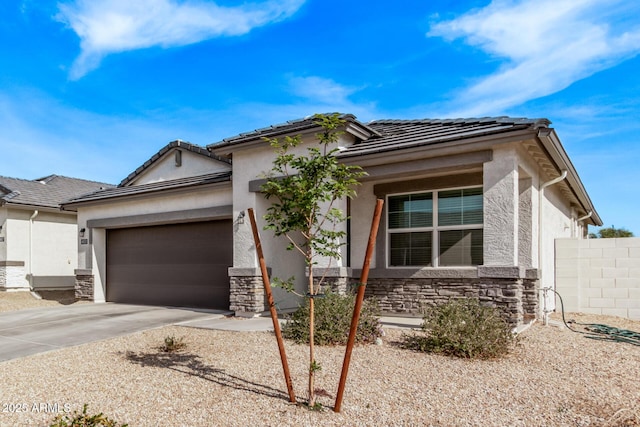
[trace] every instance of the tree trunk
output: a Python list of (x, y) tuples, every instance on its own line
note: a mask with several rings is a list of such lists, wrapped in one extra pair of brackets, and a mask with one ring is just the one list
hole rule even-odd
[(312, 408), (315, 404), (315, 374), (316, 366), (314, 352), (314, 299), (310, 297), (310, 307), (309, 305), (310, 313), (310, 343), (309, 352), (310, 356), (309, 375), (309, 400), (308, 405)]
[(309, 389), (309, 397), (308, 404), (310, 408), (314, 407), (316, 398), (315, 393), (315, 373), (316, 367), (314, 351), (315, 314), (314, 311), (314, 294), (312, 263), (310, 264), (309, 271), (309, 379), (308, 383)]

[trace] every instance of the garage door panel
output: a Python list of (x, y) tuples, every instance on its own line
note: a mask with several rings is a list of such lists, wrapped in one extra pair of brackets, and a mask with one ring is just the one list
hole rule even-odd
[(231, 220), (182, 224), (178, 224), (127, 229), (107, 230), (107, 300), (115, 302), (175, 306), (203, 307), (208, 308), (229, 309), (229, 288), (228, 269), (232, 264), (232, 225)]

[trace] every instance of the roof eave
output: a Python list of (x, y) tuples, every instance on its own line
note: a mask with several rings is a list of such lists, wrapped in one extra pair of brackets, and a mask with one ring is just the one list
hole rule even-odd
[(568, 171), (566, 179), (570, 187), (581, 204), (586, 214), (592, 213), (589, 219), (593, 226), (603, 226), (602, 220), (596, 210), (576, 170), (563, 147), (554, 128), (543, 128), (538, 130), (538, 137), (544, 147), (559, 169), (559, 173), (563, 170)]
[(9, 202), (5, 201), (4, 203), (0, 203), (3, 206), (7, 208), (32, 211), (35, 210), (54, 213), (60, 213), (62, 210), (60, 205), (52, 206), (54, 205), (42, 205), (30, 203), (23, 203)]
[[(266, 129), (263, 133), (259, 130), (250, 133), (245, 137), (239, 136), (208, 145), (206, 149), (220, 156), (230, 156), (235, 150), (252, 148), (258, 145), (262, 145), (266, 144), (265, 138), (276, 138), (288, 135), (307, 134), (314, 132), (322, 128), (315, 121), (314, 116), (305, 119), (299, 122), (294, 122), (290, 126), (284, 125), (282, 127), (276, 126), (272, 129)], [(352, 135), (356, 138), (362, 140), (381, 136), (377, 131), (357, 120), (356, 117), (350, 114), (346, 114), (341, 116), (345, 123), (344, 131)]]
[(168, 194), (189, 191), (195, 189), (230, 186), (231, 182), (230, 173), (222, 176), (220, 180), (210, 182), (198, 183), (194, 183), (190, 185), (179, 186), (171, 188), (163, 187), (151, 189), (150, 190), (131, 194), (117, 194), (91, 198), (90, 195), (84, 200), (72, 200), (61, 204), (60, 209), (62, 210), (77, 211), (77, 208), (86, 206), (99, 205), (116, 201), (127, 200), (131, 200), (155, 196), (159, 194)]

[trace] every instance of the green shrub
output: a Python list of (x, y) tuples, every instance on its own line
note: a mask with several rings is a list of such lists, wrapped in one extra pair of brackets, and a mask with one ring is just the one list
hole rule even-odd
[[(319, 345), (346, 345), (348, 338), (355, 301), (355, 295), (340, 295), (328, 292), (323, 298), (315, 298), (315, 327), (314, 342)], [(382, 333), (379, 321), (379, 309), (375, 300), (367, 299), (363, 303), (356, 335), (356, 343), (373, 343)], [(306, 304), (291, 314), (288, 321), (282, 328), (283, 336), (300, 344), (309, 342), (309, 304), (307, 299)]]
[(69, 415), (58, 415), (50, 427), (127, 427), (129, 424), (119, 424), (115, 421), (105, 416), (101, 413), (91, 416), (87, 415), (87, 411), (88, 405), (84, 403), (82, 412), (74, 411), (72, 419)]
[(176, 352), (183, 349), (186, 345), (182, 337), (176, 338), (174, 335), (164, 337), (164, 345), (160, 348), (165, 352)]
[(515, 337), (498, 309), (481, 305), (477, 299), (455, 299), (446, 303), (426, 308), (423, 319), (422, 330), (423, 334), (403, 335), (403, 347), (425, 352), (437, 353), (465, 358), (479, 358), (484, 359), (500, 357), (508, 353), (515, 343)]

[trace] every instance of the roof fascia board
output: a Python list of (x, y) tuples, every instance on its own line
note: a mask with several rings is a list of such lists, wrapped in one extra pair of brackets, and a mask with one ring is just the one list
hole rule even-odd
[(553, 128), (544, 128), (538, 130), (538, 138), (549, 155), (560, 171), (563, 170), (568, 170), (567, 180), (570, 187), (581, 204), (586, 213), (592, 212), (590, 219), (593, 225), (602, 227), (603, 223), (592, 202), (564, 148), (561, 143), (557, 134)]
[(454, 155), (466, 152), (472, 152), (489, 150), (496, 145), (523, 141), (536, 138), (537, 130), (529, 129), (524, 129), (500, 134), (486, 135), (468, 139), (448, 141), (439, 143), (419, 145), (407, 148), (400, 147), (389, 151), (383, 151), (367, 154), (347, 156), (339, 155), (340, 161), (346, 164), (357, 165), (364, 167), (375, 166), (395, 162), (403, 162), (421, 159)]
[(369, 174), (359, 180), (364, 181), (382, 178), (389, 178), (428, 173), (433, 174), (444, 173), (450, 171), (457, 171), (481, 168), (484, 163), (493, 160), (493, 150), (483, 150), (446, 156), (434, 157), (423, 159), (414, 159), (401, 163), (395, 162), (369, 166), (364, 169)]
[(95, 206), (126, 201), (142, 200), (147, 199), (161, 197), (178, 193), (198, 192), (218, 187), (231, 187), (231, 180), (226, 181), (173, 188), (156, 189), (147, 192), (134, 194), (124, 194), (116, 195), (99, 199), (66, 203), (62, 205), (61, 209), (66, 210), (77, 211), (78, 206), (79, 207)]
[(43, 212), (53, 213), (57, 213), (74, 214), (69, 212), (64, 212), (60, 207), (44, 206), (32, 204), (24, 204), (18, 203), (8, 202), (3, 205), (9, 209), (15, 209), (29, 211), (37, 210)]

